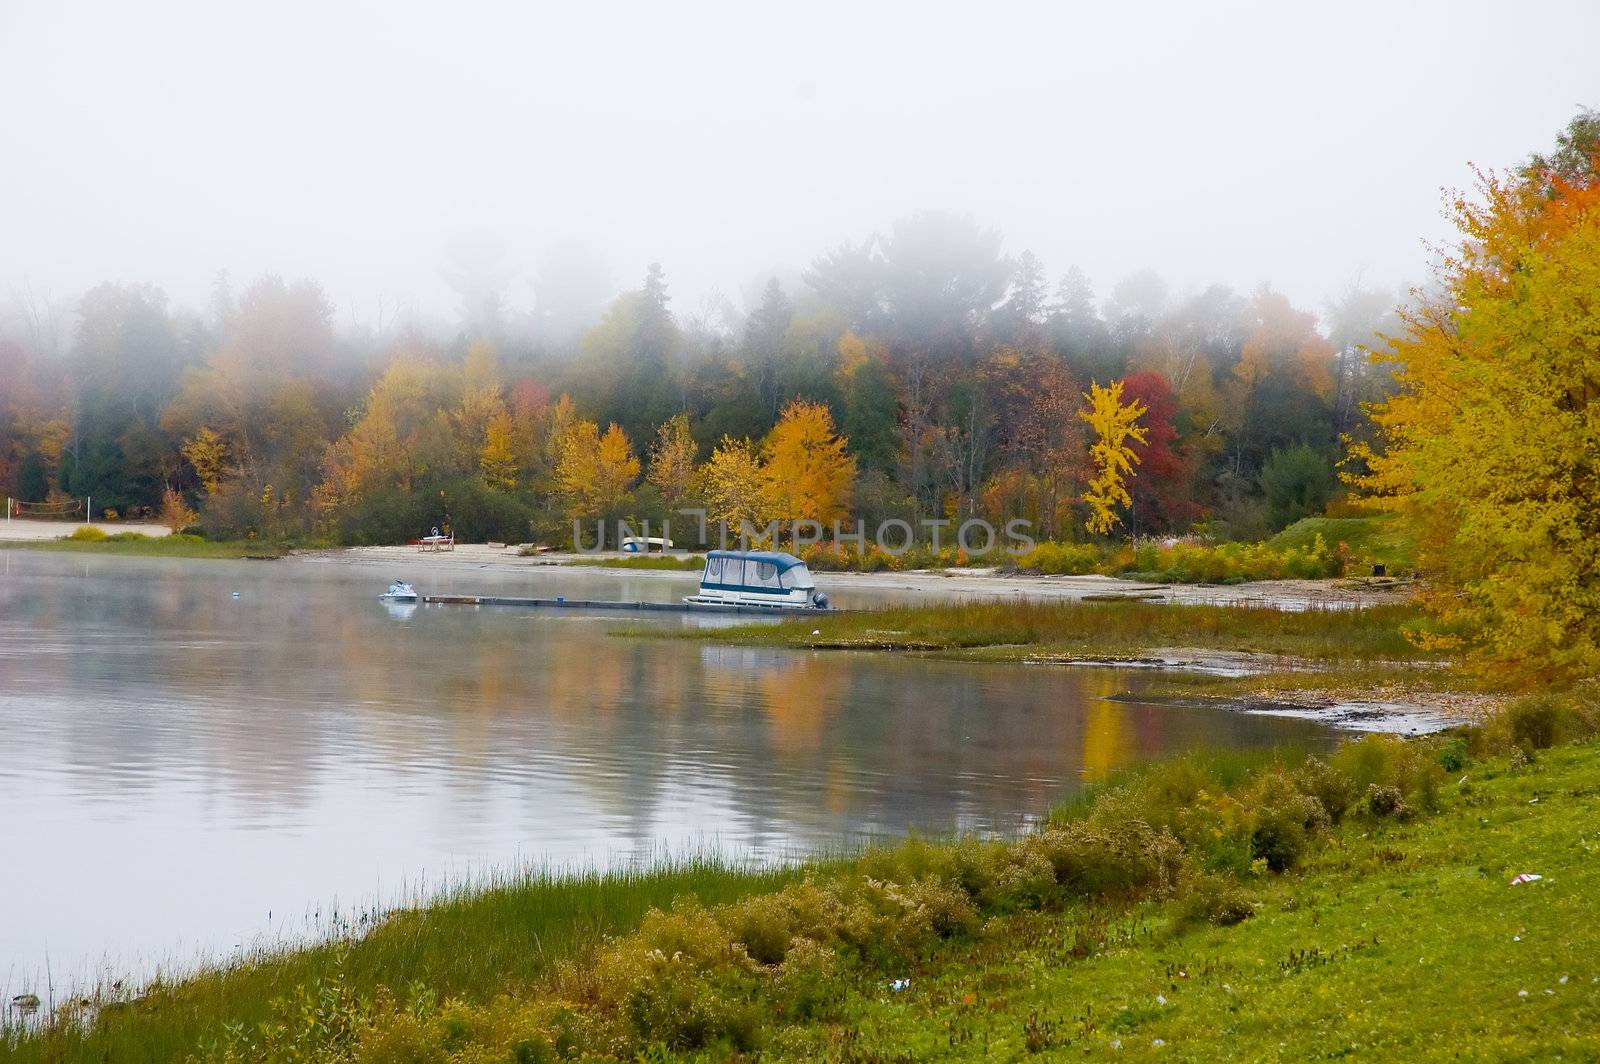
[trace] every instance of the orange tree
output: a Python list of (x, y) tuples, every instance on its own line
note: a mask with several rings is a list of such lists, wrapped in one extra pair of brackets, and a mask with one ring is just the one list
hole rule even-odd
[(1381, 506), (1397, 511), (1418, 537), (1420, 562), (1430, 579), (1423, 598), (1453, 634), (1432, 639), (1464, 644), (1484, 677), (1511, 687), (1563, 683), (1600, 672), (1600, 191), (1591, 139), (1589, 166), (1553, 166), (1539, 159), (1515, 175), (1479, 174), (1479, 198), (1457, 197), (1452, 212), (1461, 240), (1440, 267), (1438, 294), (1404, 313), (1404, 331), (1379, 358), (1395, 365), (1400, 392), (1369, 410), (1381, 433), (1375, 447), (1352, 446), (1353, 479)]

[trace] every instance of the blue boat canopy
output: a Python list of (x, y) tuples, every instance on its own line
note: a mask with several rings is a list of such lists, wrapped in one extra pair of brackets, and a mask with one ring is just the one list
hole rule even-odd
[(717, 590), (742, 593), (749, 592), (764, 596), (770, 595), (787, 596), (792, 592), (810, 592), (815, 586), (808, 568), (802, 560), (786, 552), (713, 550), (708, 552), (701, 583), (702, 592)]
[(786, 552), (768, 551), (745, 551), (713, 550), (708, 552), (707, 558), (734, 558), (764, 562), (774, 565), (781, 571), (806, 564), (799, 558)]

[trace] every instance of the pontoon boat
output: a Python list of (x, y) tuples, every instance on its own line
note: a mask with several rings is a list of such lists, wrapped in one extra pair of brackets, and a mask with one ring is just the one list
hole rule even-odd
[(709, 551), (698, 594), (685, 597), (685, 602), (692, 605), (734, 605), (789, 610), (816, 610), (829, 608), (827, 596), (817, 591), (813, 579), (804, 561), (788, 553), (767, 551), (734, 551), (715, 550)]

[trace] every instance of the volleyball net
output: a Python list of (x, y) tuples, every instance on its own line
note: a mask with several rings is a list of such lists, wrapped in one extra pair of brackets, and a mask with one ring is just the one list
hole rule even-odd
[(85, 516), (86, 499), (73, 499), (42, 502), (30, 502), (7, 498), (6, 518), (37, 520), (82, 520)]

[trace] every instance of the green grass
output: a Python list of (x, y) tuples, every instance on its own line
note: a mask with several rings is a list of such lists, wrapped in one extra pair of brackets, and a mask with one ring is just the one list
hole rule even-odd
[(794, 648), (898, 650), (980, 660), (1138, 658), (1152, 648), (1187, 647), (1312, 659), (1335, 663), (1431, 660), (1439, 656), (1417, 649), (1404, 632), (1425, 622), (1422, 614), (1410, 605), (1393, 604), (1360, 609), (1314, 609), (1292, 612), (1262, 607), (1164, 604), (1141, 602), (1043, 602), (1005, 601), (901, 606), (791, 618), (781, 622), (675, 632), (643, 626), (622, 629), (629, 634)]
[(1310, 517), (1302, 519), (1268, 540), (1268, 545), (1276, 550), (1308, 550), (1319, 534), (1329, 546), (1348, 545), (1356, 570), (1351, 575), (1361, 575), (1369, 571), (1373, 561), (1387, 564), (1391, 576), (1407, 575), (1415, 566), (1415, 543), (1393, 514), (1362, 517)]
[(705, 557), (696, 555), (648, 554), (631, 557), (611, 557), (569, 561), (564, 564), (575, 566), (589, 566), (620, 569), (699, 571), (705, 567)]
[(172, 535), (164, 537), (151, 537), (138, 533), (122, 532), (104, 535), (100, 537), (75, 535), (60, 539), (23, 541), (0, 541), (0, 549), (33, 550), (73, 553), (111, 554), (127, 556), (226, 559), (274, 559), (284, 556), (288, 548), (281, 545), (255, 541), (214, 541), (186, 535)]
[[(1548, 751), (1532, 769), (1513, 769), (1504, 759), (1470, 768), (1467, 787), (1450, 787), (1441, 815), (1409, 824), (1349, 825), (1293, 876), (1265, 877), (1247, 889), (1257, 915), (1236, 927), (1181, 928), (1178, 903), (1137, 906), (1103, 922), (1026, 914), (1001, 920), (976, 944), (955, 948), (911, 973), (911, 989), (899, 995), (871, 983), (850, 988), (836, 1024), (793, 1031), (772, 1059), (811, 1059), (846, 1049), (860, 1060), (1022, 1059), (1215, 1060), (1594, 1060), (1600, 1052), (1600, 933), (1591, 906), (1600, 886), (1600, 838), (1596, 826), (1600, 751), (1591, 745)], [(1544, 875), (1535, 885), (1508, 885), (1520, 871)]]
[(456, 891), (421, 908), (392, 913), (360, 938), (312, 948), (264, 953), (154, 988), (133, 1003), (113, 1007), (91, 1028), (64, 1027), (47, 1039), (29, 1038), (10, 1045), (0, 1036), (0, 1058), (15, 1062), (107, 1061), (130, 1064), (182, 1060), (226, 1023), (255, 1024), (269, 1017), (273, 1000), (339, 971), (352, 989), (368, 995), (383, 987), (429, 986), (441, 995), (480, 998), (531, 983), (560, 962), (594, 946), (601, 936), (631, 931), (652, 907), (664, 907), (683, 894), (721, 902), (780, 887), (798, 872), (739, 870), (712, 859), (688, 859), (645, 870), (571, 875), (535, 871)]

